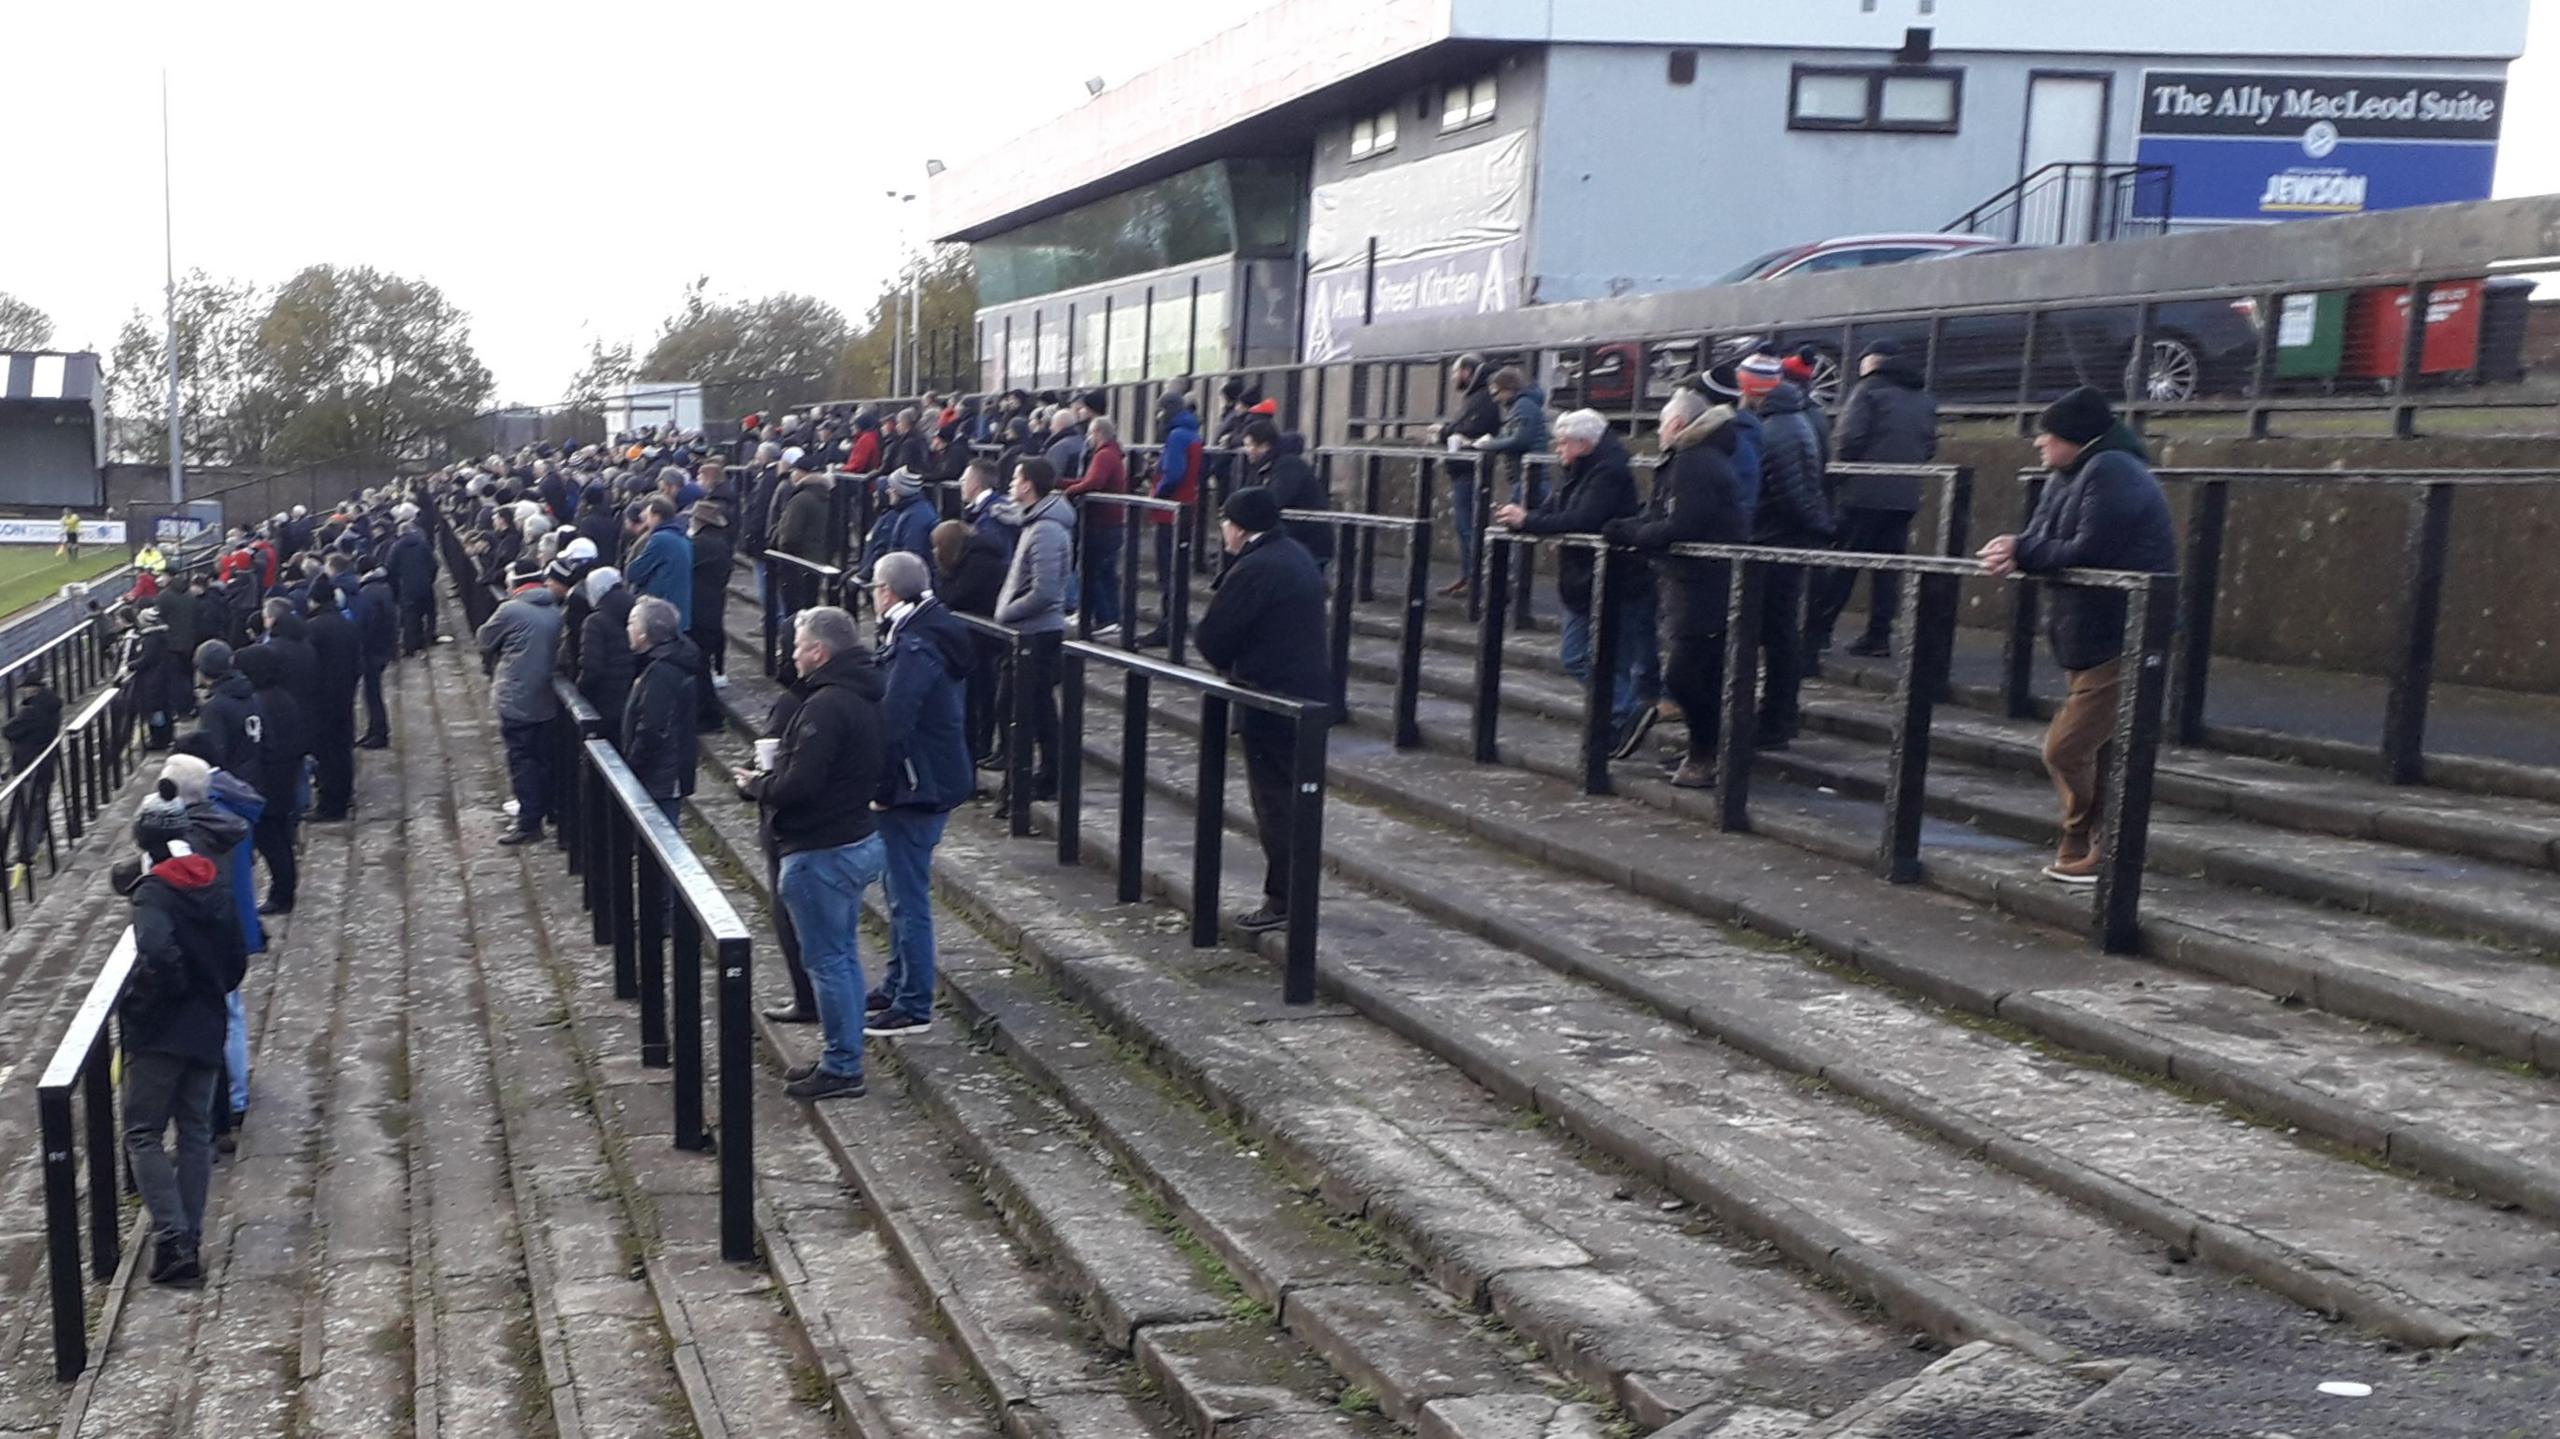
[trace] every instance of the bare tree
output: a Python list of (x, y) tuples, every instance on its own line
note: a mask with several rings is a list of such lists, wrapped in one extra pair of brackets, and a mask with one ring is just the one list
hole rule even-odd
[(42, 349), (50, 343), (54, 324), (48, 314), (31, 304), (0, 291), (0, 351)]

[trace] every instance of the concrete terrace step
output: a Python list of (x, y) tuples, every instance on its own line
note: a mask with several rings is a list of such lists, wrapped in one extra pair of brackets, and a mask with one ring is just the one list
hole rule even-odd
[[(759, 1232), (769, 1265), (736, 1266), (720, 1258), (713, 1159), (673, 1150), (669, 1073), (640, 1067), (630, 1005), (613, 998), (609, 952), (598, 950), (559, 851), (549, 846), (496, 847), (506, 786), (483, 680), (449, 650), (431, 657), (445, 677), (439, 726), (468, 858), (462, 867), (481, 944), (476, 951), (497, 1014), (492, 1033), (513, 1074), (519, 1124), (549, 1161), (530, 1179), (554, 1208), (570, 1265), (580, 1269), (560, 1304), (567, 1335), (601, 1351), (610, 1340), (661, 1377), (658, 1412), (606, 1422), (604, 1432), (641, 1432), (679, 1418), (702, 1435), (956, 1435), (984, 1433), (990, 1421), (948, 1363), (927, 1316), (903, 1298), (871, 1242), (871, 1291), (842, 1317), (863, 1322), (852, 1348), (814, 1320), (812, 1271), (840, 1275), (861, 1250), (827, 1160), (797, 1107), (768, 1102), (758, 1135)], [(573, 1363), (571, 1391), (591, 1411), (610, 1389)], [(818, 1251), (820, 1240), (852, 1239), (845, 1257)]]
[[(1352, 1241), (1307, 1212), (1305, 1201), (1245, 1160), (1215, 1158), (1233, 1147), (1200, 1117), (1142, 1088), (1127, 1093), (1145, 1108), (1145, 1147), (1132, 1149), (1083, 1129), (1088, 1114), (1022, 1077), (1013, 1065), (947, 1030), (885, 1045), (910, 1095), (947, 1132), (1016, 1243), (1041, 1256), (1052, 1280), (1171, 1402), (1188, 1433), (1386, 1433), (1371, 1407), (1400, 1419), (1462, 1379), (1511, 1380), (1512, 1364), (1441, 1312), (1381, 1289), (1348, 1316), (1345, 1284), (1378, 1271)], [(1005, 958), (961, 926), (944, 923), (939, 938), (945, 976), (1004, 968)], [(702, 822), (727, 846), (752, 845), (752, 813), (707, 787), (695, 806)], [(1401, 1332), (1401, 1345), (1382, 1358), (1366, 1352), (1381, 1332)], [(1086, 1030), (1083, 1059), (1104, 1060), (1109, 1046)], [(761, 874), (737, 869), (761, 898)], [(1296, 1333), (1329, 1316), (1337, 1327)]]
[[(1368, 805), (1345, 801), (1328, 813), (1328, 862), (1335, 871), (1468, 932), (1500, 941), (1795, 1073), (1826, 1082), (2182, 1248), (2203, 1254), (2317, 1309), (2334, 1309), (2403, 1339), (2443, 1343), (2471, 1325), (2510, 1330), (2530, 1295), (2511, 1295), (2488, 1310), (2443, 1246), (2447, 1234), (2484, 1246), (2467, 1265), (2530, 1264), (2554, 1242), (2547, 1226), (2480, 1208), (2312, 1150), (2103, 1069), (2042, 1052), (1845, 979), (1699, 929), (1698, 917), (1596, 880), (1554, 874)], [(1188, 806), (1192, 745), (1164, 736), (1149, 759), (1152, 784)], [(1250, 833), (1249, 811), (1232, 803), (1229, 823)], [(2351, 1065), (2363, 1057), (2350, 1048), (2330, 1061)], [(1116, 770), (1108, 753), (1090, 762)]]

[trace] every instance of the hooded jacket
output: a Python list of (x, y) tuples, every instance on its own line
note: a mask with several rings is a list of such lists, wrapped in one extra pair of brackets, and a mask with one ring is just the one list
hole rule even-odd
[(1826, 436), (1812, 420), (1802, 388), (1783, 381), (1761, 401), (1758, 412), (1761, 423), (1759, 491), (1752, 536), (1755, 543), (1784, 547), (1812, 546), (1826, 542), (1836, 529), (1824, 486), (1828, 460)]
[(887, 807), (943, 812), (968, 800), (975, 789), (974, 769), (965, 732), (966, 681), (977, 651), (972, 633), (939, 598), (929, 593), (894, 627), (876, 662), (886, 681), (881, 713), (887, 748), (877, 801)]
[[(1323, 579), (1302, 546), (1281, 530), (1252, 536), (1222, 576), (1193, 636), (1202, 660), (1238, 684), (1296, 698), (1330, 702), (1333, 695), (1327, 651), (1326, 597)], [(1243, 728), (1286, 731), (1286, 723), (1259, 711), (1246, 710), (1241, 723)]]
[(1116, 495), (1127, 493), (1127, 471), (1124, 449), (1115, 441), (1092, 448), (1085, 458), (1085, 468), (1081, 475), (1061, 488), (1077, 505), (1080, 527), (1088, 531), (1104, 529), (1118, 530), (1124, 523), (1124, 506), (1108, 503), (1087, 505), (1080, 502), (1083, 496), (1098, 493)]
[[(1580, 534), (1597, 536), (1610, 521), (1637, 514), (1639, 507), (1630, 461), (1622, 439), (1608, 431), (1581, 458), (1562, 468), (1562, 481), (1544, 502), (1526, 515), (1520, 528), (1523, 533), (1542, 535)], [(1578, 545), (1559, 548), (1555, 562), (1559, 599), (1568, 610), (1587, 614), (1591, 605), (1592, 550)], [(1634, 567), (1621, 568), (1612, 580), (1611, 596), (1622, 594)]]
[(931, 570), (931, 534), (940, 517), (932, 497), (911, 484), (892, 488), (893, 502), (876, 518), (863, 554), (863, 574), (869, 577), (881, 558), (894, 551), (905, 551), (923, 557)]
[(168, 1054), (205, 1067), (220, 1065), (227, 1022), (226, 996), (239, 985), (246, 973), (246, 950), (228, 895), (219, 887), (217, 865), (204, 855), (175, 855), (149, 868), (132, 891), (135, 965), (119, 1010), (125, 1052)]
[(690, 632), (723, 632), (728, 586), (734, 575), (734, 551), (726, 526), (704, 525), (689, 537), (691, 556), (690, 585)]
[(1074, 544), (1074, 514), (1064, 496), (1053, 491), (1024, 512), (1020, 536), (998, 596), (994, 619), (1027, 634), (1061, 632), (1066, 628), (1063, 609)]
[(581, 623), (576, 653), (574, 681), (582, 695), (604, 721), (619, 727), (638, 665), (628, 639), (628, 622), (636, 600), (628, 586), (617, 581), (594, 599)]
[(268, 646), (257, 646), (240, 652), (236, 662), (253, 687), (259, 715), (257, 754), (258, 766), (248, 773), (270, 809), (293, 810), (300, 791), (305, 761), (310, 753), (308, 722), (297, 698), (285, 684), (283, 668)]
[(836, 655), (805, 677), (806, 695), (783, 730), (776, 766), (749, 786), (751, 796), (770, 808), (770, 827), (777, 853), (782, 856), (855, 844), (875, 833), (876, 824), (864, 797), (878, 793), (884, 756), (880, 702), (886, 686), (867, 654), (849, 653)]
[(695, 686), (704, 662), (700, 651), (689, 636), (682, 634), (642, 656), (619, 720), (620, 751), (624, 760), (650, 797), (658, 799), (680, 798), (694, 793), (698, 763), (698, 734)]
[(431, 547), (416, 523), (404, 526), (392, 546), (387, 566), (398, 599), (404, 604), (417, 605), (432, 603), (438, 567)]
[[(2016, 542), (2016, 561), (2021, 572), (2044, 573), (2067, 568), (2117, 569), (2166, 574), (2177, 570), (2176, 539), (2167, 503), (2141, 440), (2121, 421), (2053, 475)], [(2121, 656), (2126, 619), (2125, 591), (2052, 585), (2045, 587), (2046, 627), (2058, 664), (2073, 671), (2099, 667)]]
[(666, 600), (678, 609), (680, 628), (690, 631), (693, 594), (691, 543), (672, 523), (662, 523), (639, 542), (623, 569), (624, 579), (637, 596), (655, 596)]
[(768, 549), (815, 563), (827, 563), (832, 549), (829, 539), (833, 511), (831, 478), (822, 473), (803, 474), (779, 495), (780, 506), (769, 535)]
[(1503, 411), (1503, 424), (1485, 449), (1485, 453), (1523, 455), (1545, 450), (1548, 443), (1548, 426), (1544, 391), (1536, 383), (1528, 383)]
[(310, 643), (308, 622), (298, 613), (289, 613), (279, 617), (257, 647), (273, 652), (280, 667), (283, 684), (301, 706), (306, 720), (317, 714), (323, 700), (319, 654)]
[(0, 733), (8, 742), (12, 774), (25, 773), (60, 733), (62, 704), (61, 697), (49, 687), (22, 693), (15, 713), (10, 716)]
[[(1845, 463), (1925, 464), (1935, 458), (1938, 438), (1937, 406), (1918, 373), (1900, 359), (1885, 362), (1859, 383), (1844, 406), (1835, 431), (1837, 459)], [(1845, 507), (1910, 513), (1920, 508), (1923, 482), (1917, 477), (1849, 476), (1839, 497)]]
[(364, 668), (364, 640), (356, 626), (331, 604), (307, 621), (309, 644), (318, 664), (313, 688), (318, 703), (312, 714), (313, 722), (326, 728), (352, 729), (354, 703)]
[(1010, 529), (993, 523), (971, 530), (963, 542), (959, 558), (951, 573), (936, 576), (935, 591), (949, 606), (961, 613), (991, 617), (1008, 571), (1007, 539)]
[(263, 925), (256, 911), (254, 853), (248, 842), (253, 826), (263, 812), (263, 801), (245, 784), (223, 771), (213, 771), (205, 798), (187, 804), (187, 843), (196, 853), (214, 861), (218, 886), (231, 900), (246, 952), (253, 954), (266, 949)]
[(1659, 554), (1675, 543), (1740, 544), (1748, 542), (1750, 523), (1732, 461), (1738, 437), (1732, 409), (1718, 406), (1680, 430), (1669, 443), (1665, 463), (1657, 469), (1651, 498), (1642, 515), (1612, 520), (1602, 530), (1609, 542), (1657, 554), (1652, 564), (1662, 586), (1669, 626), (1675, 635), (1694, 637), (1722, 635), (1728, 627), (1728, 565), (1720, 561)]
[(476, 634), (483, 656), (494, 663), (493, 693), (499, 719), (505, 724), (537, 724), (549, 721), (559, 712), (558, 700), (551, 687), (563, 620), (558, 602), (545, 584), (522, 586), (493, 613)]
[[(1166, 420), (1158, 471), (1151, 491), (1154, 498), (1175, 500), (1187, 504), (1198, 503), (1203, 467), (1203, 450), (1199, 418), (1187, 406), (1174, 410)], [(1174, 516), (1159, 512), (1149, 516), (1152, 523), (1163, 525), (1173, 524)]]
[(356, 607), (356, 621), (362, 645), (362, 660), (367, 669), (378, 669), (389, 664), (396, 657), (398, 642), (398, 606), (388, 571), (378, 569), (366, 575), (358, 591)]
[(253, 786), (263, 771), (263, 712), (249, 679), (236, 671), (213, 682), (200, 703), (196, 731), (210, 740), (213, 752), (209, 759), (216, 767), (249, 779)]
[[(1466, 442), (1498, 433), (1502, 425), (1502, 414), (1489, 389), (1494, 366), (1481, 365), (1477, 369), (1451, 417), (1438, 427), (1437, 438), (1443, 442), (1452, 436)], [(1469, 474), (1473, 468), (1463, 452), (1452, 463), (1453, 469), (1462, 464)]]

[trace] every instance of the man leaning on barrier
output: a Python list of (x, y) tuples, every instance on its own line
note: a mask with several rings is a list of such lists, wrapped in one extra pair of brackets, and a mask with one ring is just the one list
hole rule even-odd
[(824, 1033), (822, 1057), (789, 1070), (786, 1094), (797, 1099), (859, 1098), (864, 1094), (862, 1036), (865, 989), (858, 948), (862, 895), (883, 873), (886, 857), (873, 810), (861, 800), (879, 789), (884, 750), (879, 704), (885, 689), (851, 615), (836, 606), (816, 606), (796, 614), (793, 661), (808, 690), (782, 733), (771, 770), (750, 768), (735, 775), (739, 791), (770, 808), (769, 826), (780, 857), (778, 892), (795, 930)]
[[(1231, 562), (1219, 579), (1195, 636), (1201, 658), (1237, 685), (1328, 705), (1333, 694), (1326, 652), (1326, 602), (1324, 582), (1311, 556), (1283, 530), (1279, 503), (1266, 485), (1240, 487), (1222, 507), (1222, 537)], [(1287, 718), (1242, 706), (1236, 722), (1244, 753), (1250, 800), (1266, 862), (1263, 906), (1238, 918), (1238, 927), (1256, 933), (1287, 926), (1290, 827), (1295, 799), (1291, 789), (1294, 729)]]
[(882, 618), (877, 662), (885, 683), (882, 718), (886, 754), (880, 791), (872, 803), (883, 843), (890, 940), (890, 957), (878, 989), (865, 997), (865, 1035), (894, 1036), (922, 1032), (931, 1022), (935, 967), (935, 939), (932, 909), (932, 862), (951, 810), (970, 799), (976, 781), (966, 736), (965, 686), (976, 661), (974, 635), (937, 596), (923, 560), (895, 551), (883, 557), (872, 574), (874, 609)]
[[(2176, 569), (2175, 539), (2167, 502), (2140, 438), (2117, 419), (2103, 393), (2084, 385), (2057, 400), (2041, 414), (2035, 446), (2051, 477), (2023, 531), (1994, 538), (1978, 554), (1993, 576), (2083, 568), (2170, 573)], [(2126, 601), (2122, 591), (2056, 584), (2045, 596), (2047, 635), (2067, 679), (2067, 693), (2044, 738), (2043, 758), (2060, 802), (2061, 822), (2056, 858), (2043, 872), (2049, 878), (2069, 885), (2096, 885), (2100, 865), (2094, 838), (2103, 813), (2101, 753), (2111, 734), (2121, 683)]]

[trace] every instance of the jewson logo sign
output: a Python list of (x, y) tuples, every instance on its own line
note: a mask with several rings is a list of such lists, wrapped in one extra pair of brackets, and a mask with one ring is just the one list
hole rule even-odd
[(2504, 104), (2504, 82), (2444, 76), (2303, 75), (2278, 73), (2148, 71), (2143, 75), (2137, 159), (2173, 167), (2173, 211), (2178, 220), (2271, 221), (2484, 199), (2489, 195)]

